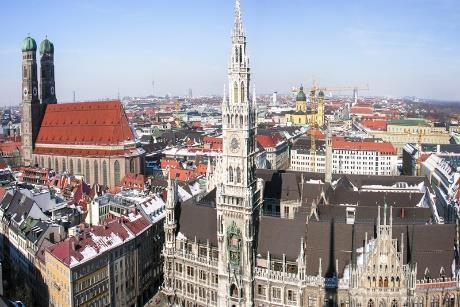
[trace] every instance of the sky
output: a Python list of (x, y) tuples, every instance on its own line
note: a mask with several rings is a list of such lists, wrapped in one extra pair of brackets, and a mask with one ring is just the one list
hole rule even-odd
[[(71, 101), (75, 90), (77, 100), (91, 100), (117, 97), (118, 90), (121, 96), (142, 96), (152, 94), (152, 80), (155, 80), (155, 95), (186, 95), (190, 87), (195, 95), (222, 94), (227, 75), (231, 30), (233, 22), (234, 0), (97, 0), (77, 0), (73, 1), (51, 0), (0, 0), (0, 105), (14, 105), (21, 101), (21, 43), (28, 33), (39, 43), (47, 36), (55, 44), (56, 93), (60, 102)], [(362, 95), (407, 96), (460, 101), (460, 0), (241, 0), (243, 19), (247, 36), (253, 81), (259, 94), (272, 92), (287, 93), (294, 86), (302, 84), (309, 86), (314, 81), (323, 87), (369, 85), (370, 91)]]

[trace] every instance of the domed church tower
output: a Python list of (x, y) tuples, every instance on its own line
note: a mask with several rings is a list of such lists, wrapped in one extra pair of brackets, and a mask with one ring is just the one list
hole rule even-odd
[(32, 153), (35, 140), (38, 134), (41, 115), (41, 110), (38, 92), (37, 66), (36, 57), (37, 45), (34, 39), (29, 36), (24, 39), (22, 46), (22, 117), (21, 128), (22, 150), (22, 156), (24, 165), (32, 165)]
[(47, 39), (49, 38), (45, 38), (40, 45), (41, 66), (40, 69), (40, 97), (43, 104), (55, 104), (57, 103), (55, 91), (54, 62), (54, 44)]

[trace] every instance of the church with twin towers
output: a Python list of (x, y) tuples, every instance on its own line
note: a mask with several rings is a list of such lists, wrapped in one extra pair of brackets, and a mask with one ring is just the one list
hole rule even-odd
[(57, 104), (54, 61), (55, 51), (54, 44), (47, 38), (41, 42), (39, 49), (40, 61), (38, 66), (37, 59), (37, 43), (32, 37), (28, 36), (23, 40), (22, 49), (22, 102), (21, 139), (22, 143), (21, 154), (23, 165), (52, 169), (58, 172), (65, 172), (70, 174), (83, 176), (87, 183), (96, 184), (112, 187), (119, 184), (122, 178), (129, 173), (142, 173), (145, 153), (136, 139), (130, 126), (122, 104), (119, 100), (107, 100), (63, 103)]
[(171, 306), (225, 306), (229, 307), (258, 306), (354, 306), (358, 307), (391, 306), (458, 306), (460, 296), (459, 259), (459, 231), (457, 225), (435, 224), (436, 209), (430, 206), (429, 182), (423, 177), (366, 176), (358, 175), (332, 174), (329, 168), (327, 174), (255, 169), (257, 123), (256, 96), (251, 93), (251, 74), (247, 42), (241, 14), (240, 0), (236, 0), (228, 73), (228, 92), (224, 93), (222, 106), (223, 154), (209, 164), (207, 177), (209, 181), (207, 194), (200, 198), (180, 201), (177, 183), (172, 178), (168, 180), (163, 256), (164, 262), (164, 282), (162, 291)]

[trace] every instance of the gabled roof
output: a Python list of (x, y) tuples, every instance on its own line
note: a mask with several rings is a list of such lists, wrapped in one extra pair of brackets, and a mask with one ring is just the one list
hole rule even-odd
[(117, 145), (127, 141), (134, 141), (135, 139), (120, 101), (115, 100), (113, 101), (87, 102), (56, 104), (48, 105), (37, 137), (36, 144), (64, 144), (73, 145), (77, 144), (86, 145)]

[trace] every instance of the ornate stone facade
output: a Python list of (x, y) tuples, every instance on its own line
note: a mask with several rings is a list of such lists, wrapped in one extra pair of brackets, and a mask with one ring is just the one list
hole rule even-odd
[[(169, 180), (165, 222), (164, 269), (165, 279), (163, 291), (171, 304), (181, 306), (369, 306), (457, 306), (459, 301), (458, 252), (458, 229), (453, 225), (431, 225), (437, 210), (429, 205), (429, 193), (422, 178), (341, 177), (332, 179), (331, 169), (325, 174), (302, 174), (270, 171), (260, 174), (264, 180), (256, 177), (254, 157), (255, 107), (248, 94), (250, 77), (245, 38), (240, 16), (240, 1), (236, 0), (236, 9), (229, 74), (230, 91), (223, 101), (223, 156), (217, 163), (212, 177), (216, 187), (198, 201), (179, 202), (176, 182)], [(265, 215), (267, 205), (284, 208), (275, 210), (279, 216)], [(398, 210), (394, 212), (386, 203), (387, 198)], [(284, 204), (292, 204), (286, 215)], [(376, 203), (385, 203), (383, 211)], [(397, 215), (397, 226), (393, 223)]]

